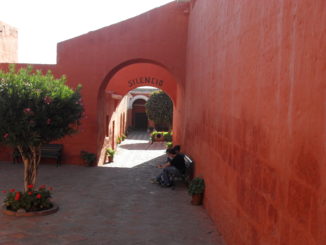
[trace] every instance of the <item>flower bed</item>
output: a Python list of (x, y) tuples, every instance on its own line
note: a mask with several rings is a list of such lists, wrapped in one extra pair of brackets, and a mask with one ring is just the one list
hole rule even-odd
[(55, 212), (58, 210), (58, 206), (51, 201), (51, 195), (52, 187), (46, 188), (45, 184), (41, 186), (37, 189), (34, 189), (33, 185), (28, 185), (27, 188), (28, 188), (26, 192), (17, 191), (14, 189), (7, 191), (5, 190), (1, 192), (6, 195), (2, 209), (3, 213), (8, 215), (23, 216), (47, 215)]
[(152, 142), (159, 141), (167, 141), (171, 142), (172, 140), (172, 132), (159, 131), (155, 131), (151, 133), (151, 138)]

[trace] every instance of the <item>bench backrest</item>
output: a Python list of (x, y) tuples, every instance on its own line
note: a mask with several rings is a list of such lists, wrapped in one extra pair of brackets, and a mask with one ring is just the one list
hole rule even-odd
[(184, 157), (186, 168), (184, 176), (185, 176), (185, 181), (189, 184), (190, 181), (193, 177), (194, 166), (194, 162), (189, 156), (185, 155), (184, 156)]
[(45, 144), (41, 146), (41, 156), (58, 156), (58, 157), (61, 156), (63, 148), (63, 145), (61, 144)]

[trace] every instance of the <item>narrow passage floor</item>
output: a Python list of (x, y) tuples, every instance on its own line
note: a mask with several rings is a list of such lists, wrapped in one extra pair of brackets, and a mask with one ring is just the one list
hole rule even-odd
[[(190, 205), (190, 198), (185, 187), (182, 183), (178, 183), (174, 191), (151, 183), (149, 179), (157, 175), (162, 170), (155, 168), (157, 164), (166, 160), (164, 143), (149, 144), (148, 134), (141, 132), (133, 132), (119, 147), (113, 163), (93, 168), (69, 165), (63, 165), (58, 168), (50, 164), (41, 164), (39, 175), (39, 184), (46, 184), (54, 188), (53, 198), (60, 205), (60, 210), (55, 214), (42, 217), (11, 217), (0, 214), (0, 244), (93, 244), (134, 245), (139, 244), (168, 245), (202, 245), (220, 245), (224, 244), (212, 222), (203, 207)], [(0, 163), (0, 189), (7, 190), (12, 188), (21, 189), (23, 177), (23, 164)]]

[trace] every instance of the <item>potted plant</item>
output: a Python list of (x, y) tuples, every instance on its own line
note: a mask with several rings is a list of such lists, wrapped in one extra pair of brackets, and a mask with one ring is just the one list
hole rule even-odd
[(173, 146), (173, 142), (166, 142), (165, 144), (167, 148), (172, 148)]
[(93, 166), (93, 165), (96, 161), (96, 155), (94, 153), (90, 153), (86, 151), (81, 151), (81, 157), (88, 166)]
[(116, 151), (110, 147), (106, 149), (106, 154), (108, 158), (108, 162), (110, 163), (113, 162), (113, 158), (115, 154)]
[(202, 204), (204, 189), (205, 191), (205, 184), (204, 179), (200, 177), (195, 177), (197, 178), (192, 179), (189, 185), (188, 190), (188, 192), (191, 196), (192, 194), (192, 199), (191, 204), (196, 205), (200, 205)]
[(120, 136), (118, 136), (116, 140), (116, 143), (119, 144), (123, 141), (122, 140)]
[(124, 134), (121, 135), (121, 140), (124, 141), (126, 139), (126, 135)]
[(172, 141), (172, 134), (173, 136), (172, 132), (163, 132), (164, 141), (168, 141), (168, 142)]
[(163, 132), (157, 131), (153, 131), (151, 134), (151, 138), (152, 142), (157, 142), (164, 141), (164, 139)]

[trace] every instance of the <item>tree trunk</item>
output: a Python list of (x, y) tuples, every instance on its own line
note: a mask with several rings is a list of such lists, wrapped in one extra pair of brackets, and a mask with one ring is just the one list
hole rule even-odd
[(30, 146), (28, 147), (18, 147), (19, 150), (21, 154), (24, 165), (24, 190), (27, 191), (28, 189), (27, 185), (31, 185), (35, 186), (37, 180), (38, 168), (40, 160), (40, 146)]

